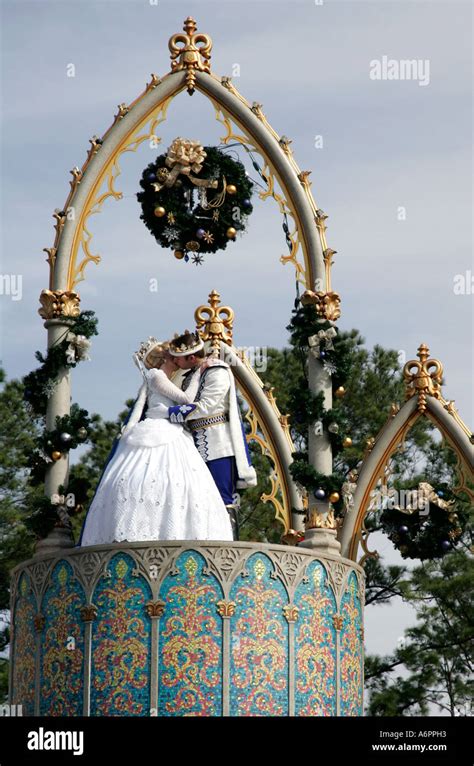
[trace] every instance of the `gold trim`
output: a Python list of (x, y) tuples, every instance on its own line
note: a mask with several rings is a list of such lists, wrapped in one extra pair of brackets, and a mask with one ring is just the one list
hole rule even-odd
[[(118, 159), (126, 152), (136, 152), (139, 146), (145, 141), (154, 138), (158, 144), (162, 139), (157, 137), (155, 132), (158, 125), (166, 119), (166, 112), (173, 96), (163, 101), (152, 117), (148, 115), (141, 121), (139, 125), (134, 127), (118, 148), (111, 156), (107, 164), (91, 189), (85, 202), (75, 229), (68, 272), (68, 285), (70, 290), (84, 279), (84, 270), (89, 262), (99, 263), (101, 259), (100, 255), (91, 253), (90, 246), (93, 235), (87, 227), (89, 217), (100, 212), (103, 204), (110, 197), (119, 200), (123, 198), (123, 193), (115, 190), (115, 183), (121, 172)], [(79, 247), (83, 247), (84, 257), (76, 267), (76, 263)], [(139, 135), (144, 126), (146, 131)], [(148, 121), (149, 129), (145, 128)], [(101, 192), (105, 184), (105, 190)]]
[(459, 414), (454, 405), (454, 400), (445, 400), (441, 394), (437, 398), (446, 410), (454, 419), (468, 437), (471, 443), (473, 443), (473, 435), (471, 430), (467, 425), (462, 419)]
[[(259, 191), (258, 196), (263, 202), (271, 196), (277, 203), (281, 214), (286, 215), (293, 220), (294, 228), (288, 232), (288, 237), (291, 243), (291, 250), (289, 255), (280, 255), (280, 263), (293, 263), (296, 271), (296, 279), (305, 286), (312, 285), (314, 279), (309, 258), (305, 255), (306, 268), (297, 258), (297, 254), (301, 245), (297, 222), (298, 216), (286, 198), (275, 191), (275, 180), (277, 174), (275, 169), (263, 154), (259, 146), (248, 137), (233, 132), (232, 119), (228, 111), (219, 105), (217, 101), (208, 95), (209, 99), (215, 107), (215, 119), (224, 126), (227, 132), (225, 136), (220, 137), (221, 143), (226, 144), (233, 140), (250, 149), (262, 158), (263, 164), (261, 171), (262, 176), (267, 185), (267, 190)], [(272, 135), (278, 139), (277, 135), (261, 113), (260, 119)], [(251, 109), (250, 104), (232, 87), (227, 88)], [(238, 122), (234, 115), (233, 120)], [(294, 161), (289, 164), (295, 165)]]

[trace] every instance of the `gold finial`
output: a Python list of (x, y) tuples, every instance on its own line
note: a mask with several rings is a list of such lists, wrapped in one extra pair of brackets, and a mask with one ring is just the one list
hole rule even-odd
[(219, 349), (221, 340), (231, 346), (232, 342), (232, 332), (234, 315), (234, 311), (228, 306), (220, 306), (220, 295), (214, 288), (209, 295), (209, 306), (202, 305), (197, 308), (194, 315), (199, 334), (204, 341), (210, 341), (212, 348)]
[(417, 353), (417, 355), (420, 360), (422, 364), (429, 358), (429, 348), (426, 344), (422, 343), (418, 348)]
[(406, 389), (406, 400), (414, 396), (418, 396), (418, 412), (423, 413), (426, 409), (426, 397), (429, 395), (437, 399), (441, 398), (441, 389), (443, 370), (443, 366), (439, 360), (429, 358), (430, 354), (427, 344), (421, 343), (418, 349), (417, 355), (419, 360), (411, 360), (404, 365), (403, 373)]
[[(195, 89), (195, 71), (202, 71), (210, 74), (210, 67), (209, 62), (211, 55), (212, 41), (209, 35), (197, 32), (197, 27), (196, 22), (190, 15), (185, 19), (183, 27), (184, 33), (178, 33), (173, 35), (169, 40), (168, 45), (171, 55), (171, 68), (172, 72), (182, 70), (186, 70), (186, 83), (188, 92), (191, 96)], [(198, 43), (203, 43), (199, 47)], [(179, 57), (178, 61), (175, 60)]]

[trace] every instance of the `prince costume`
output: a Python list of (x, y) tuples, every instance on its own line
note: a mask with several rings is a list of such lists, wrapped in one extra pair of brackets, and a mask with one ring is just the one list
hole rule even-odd
[[(197, 393), (194, 398), (194, 403), (170, 407), (168, 411), (170, 421), (183, 423), (192, 435), (196, 447), (212, 475), (230, 516), (234, 534), (234, 539), (238, 539), (238, 527), (236, 490), (251, 487), (257, 485), (257, 476), (251, 462), (237, 400), (234, 378), (229, 365), (219, 359), (213, 359), (208, 367), (202, 372)], [(175, 357), (188, 357), (204, 348), (203, 342), (196, 332), (188, 344), (182, 343), (178, 346), (171, 341), (168, 353)], [(182, 390), (186, 390), (192, 378), (193, 368), (183, 377)]]

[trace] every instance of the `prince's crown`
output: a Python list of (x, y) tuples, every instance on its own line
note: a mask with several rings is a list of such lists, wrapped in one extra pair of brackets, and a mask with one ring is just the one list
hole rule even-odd
[(197, 332), (192, 333), (186, 329), (182, 335), (175, 334), (173, 340), (170, 341), (169, 353), (173, 356), (177, 357), (190, 355), (195, 353), (203, 348), (204, 344)]

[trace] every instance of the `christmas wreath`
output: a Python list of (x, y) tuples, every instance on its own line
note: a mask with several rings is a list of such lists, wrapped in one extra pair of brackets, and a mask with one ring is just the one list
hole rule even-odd
[(172, 248), (176, 258), (190, 261), (190, 252), (194, 264), (203, 263), (203, 254), (225, 249), (229, 241), (235, 241), (237, 233), (246, 231), (247, 220), (253, 209), (251, 200), (253, 183), (247, 176), (244, 165), (223, 152), (220, 148), (208, 146), (204, 147), (198, 142), (176, 137), (166, 154), (162, 154), (144, 170), (140, 182), (142, 190), (136, 195), (142, 209), (141, 218), (158, 243), (165, 248)]
[(461, 509), (456, 509), (456, 496), (447, 485), (440, 485), (436, 490), (426, 482), (420, 482), (416, 490), (411, 491), (410, 502), (403, 508), (390, 502), (390, 495), (385, 498), (387, 507), (383, 510), (380, 519), (383, 530), (403, 557), (422, 560), (439, 558), (454, 548), (461, 539), (468, 519)]

